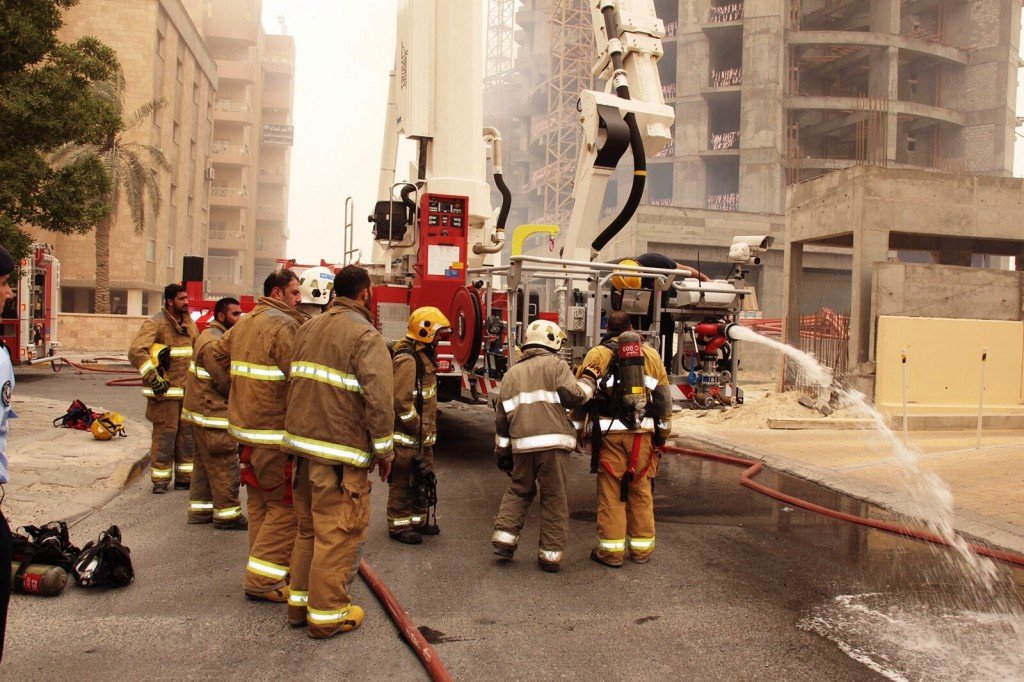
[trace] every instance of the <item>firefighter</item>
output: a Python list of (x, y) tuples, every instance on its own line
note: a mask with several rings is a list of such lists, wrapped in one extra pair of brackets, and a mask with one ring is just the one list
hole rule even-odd
[(191, 424), (181, 421), (181, 409), (193, 344), (199, 332), (189, 314), (187, 293), (183, 286), (171, 283), (164, 288), (164, 309), (145, 321), (132, 342), (128, 352), (129, 360), (143, 377), (143, 393), (147, 398), (146, 418), (152, 423), (151, 468), (152, 491), (155, 495), (165, 493), (173, 479), (174, 489), (189, 489), (193, 467), (193, 446)]
[[(8, 461), (6, 448), (9, 429), (9, 419), (15, 415), (11, 407), (15, 378), (9, 350), (0, 340), (0, 485), (8, 484)], [(11, 584), (12, 538), (8, 522), (0, 508), (0, 660), (3, 654), (8, 608), (12, 588)], [(9, 280), (15, 271), (15, 261), (7, 249), (0, 245), (0, 312), (15, 295)]]
[(356, 574), (370, 515), (370, 473), (377, 467), (382, 481), (387, 480), (393, 458), (393, 393), (392, 360), (385, 341), (370, 320), (371, 283), (366, 270), (352, 264), (342, 269), (335, 279), (336, 300), (329, 310), (303, 325), (296, 339), (291, 367), (292, 382), (288, 394), (285, 447), (296, 455), (295, 511), (298, 527), (291, 562), (292, 572), (287, 622), (294, 627), (306, 625), (309, 638), (326, 638), (358, 628), (365, 616), (362, 608), (351, 603), (350, 585)]
[(409, 317), (407, 335), (393, 347), (395, 427), (395, 458), (389, 483), (387, 521), (390, 538), (406, 544), (420, 544), (424, 535), (437, 535), (440, 531), (435, 520), (431, 520), (430, 508), (436, 504), (436, 481), (433, 470), (433, 447), (436, 441), (437, 388), (435, 356), (437, 343), (451, 332), (449, 320), (435, 307), (420, 307)]
[(286, 402), (293, 342), (304, 317), (296, 309), (301, 297), (298, 278), (292, 270), (283, 269), (271, 273), (264, 282), (264, 294), (250, 313), (241, 318), (232, 330), (215, 342), (212, 359), (223, 367), (229, 362), (231, 381), (228, 402), (229, 433), (243, 446), (240, 455), (240, 480), (247, 488), (248, 532), (249, 553), (243, 591), (251, 599), (283, 603), (288, 599), (287, 578), (295, 528), (295, 517), (291, 501), (291, 457), (282, 450)]
[(305, 269), (300, 276), (301, 301), (297, 309), (309, 318), (325, 311), (332, 298), (335, 274), (332, 269), (322, 266)]
[(646, 563), (654, 549), (655, 537), (652, 482), (657, 473), (660, 456), (656, 449), (664, 444), (669, 433), (672, 406), (666, 370), (656, 350), (644, 344), (632, 329), (628, 316), (619, 310), (608, 315), (607, 332), (601, 343), (589, 351), (577, 374), (594, 396), (589, 408), (592, 456), (591, 471), (597, 474), (597, 545), (590, 558), (609, 567), (620, 567), (628, 545), (631, 560), (637, 563)]
[(191, 423), (195, 444), (194, 470), (191, 482), (188, 515), (188, 524), (213, 523), (214, 528), (244, 530), (248, 528), (247, 518), (242, 514), (239, 498), (239, 479), (237, 445), (228, 432), (228, 398), (230, 386), (230, 374), (212, 358), (214, 343), (233, 327), (241, 315), (241, 307), (236, 299), (228, 297), (218, 300), (214, 308), (214, 319), (197, 339), (189, 369), (182, 415), (182, 419)]
[(492, 542), (495, 554), (504, 559), (511, 559), (515, 553), (528, 508), (540, 490), (541, 524), (538, 563), (543, 570), (554, 573), (559, 570), (568, 535), (568, 511), (566, 487), (566, 466), (569, 454), (577, 445), (576, 430), (566, 413), (566, 409), (582, 405), (593, 393), (589, 386), (575, 378), (567, 364), (558, 354), (567, 336), (553, 321), (537, 320), (529, 325), (525, 333), (522, 358), (506, 373), (502, 381), (496, 417), (496, 454), (499, 468), (513, 479), (504, 495), (495, 521)]

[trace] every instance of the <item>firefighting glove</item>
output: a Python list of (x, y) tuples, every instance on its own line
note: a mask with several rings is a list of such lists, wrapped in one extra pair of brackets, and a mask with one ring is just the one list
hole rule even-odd
[(154, 374), (150, 381), (150, 387), (154, 394), (158, 396), (162, 396), (168, 392), (170, 388), (169, 382), (167, 381), (158, 374)]
[(497, 458), (497, 468), (511, 478), (514, 461), (511, 452), (506, 451), (498, 453)]

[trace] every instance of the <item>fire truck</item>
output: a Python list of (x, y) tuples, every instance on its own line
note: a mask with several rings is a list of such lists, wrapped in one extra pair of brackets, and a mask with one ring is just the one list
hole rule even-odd
[(0, 338), (8, 346), (13, 364), (17, 365), (37, 359), (54, 355), (59, 345), (57, 341), (57, 315), (59, 307), (60, 275), (60, 263), (53, 255), (51, 246), (44, 244), (33, 244), (30, 255), (22, 259), (15, 274), (17, 279), (11, 283), (14, 296), (4, 307), (2, 312)]
[[(664, 25), (655, 12), (653, 0), (593, 0), (589, 2), (598, 57), (593, 73), (607, 84), (603, 91), (581, 91), (578, 108), (583, 137), (574, 180), (574, 204), (558, 257), (514, 255), (504, 261), (505, 225), (512, 197), (502, 178), (501, 133), (483, 124), (484, 17), (482, 0), (400, 0), (395, 62), (390, 81), (377, 201), (371, 217), (373, 241), (374, 317), (384, 337), (402, 337), (409, 311), (428, 304), (447, 313), (454, 331), (450, 344), (439, 348), (439, 399), (493, 400), (503, 372), (515, 362), (517, 344), (531, 320), (556, 320), (570, 338), (563, 352), (572, 365), (599, 341), (608, 311), (616, 308), (636, 316), (634, 325), (665, 356), (677, 397), (702, 407), (742, 402), (742, 391), (737, 387), (733, 327), (749, 291), (743, 278), (772, 240), (766, 235), (736, 238), (729, 253), (731, 272), (725, 279), (708, 280), (687, 266), (656, 268), (599, 261), (601, 251), (633, 217), (645, 189), (646, 161), (670, 143), (675, 109), (664, 103), (657, 63), (663, 52)], [(609, 178), (625, 154), (632, 156), (633, 180), (628, 200), (607, 226), (599, 225), (602, 201)], [(400, 139), (415, 141), (417, 153), (406, 180), (395, 179)], [(503, 204), (493, 211), (485, 172), (488, 157)], [(639, 282), (625, 289), (621, 282)]]

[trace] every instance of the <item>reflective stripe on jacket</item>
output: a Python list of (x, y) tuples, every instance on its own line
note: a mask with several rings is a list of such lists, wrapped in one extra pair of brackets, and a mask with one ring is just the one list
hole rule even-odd
[[(395, 347), (393, 363), (394, 389), (395, 437), (396, 445), (409, 448), (419, 448), (421, 433), (424, 446), (432, 446), (436, 441), (437, 388), (436, 367), (433, 361), (421, 345), (404, 338)], [(416, 384), (417, 361), (408, 351), (416, 352), (423, 367), (423, 374), (421, 378), (422, 394), (422, 414), (416, 408), (419, 403)]]
[(148, 399), (156, 397), (148, 384), (155, 375), (157, 366), (150, 356), (150, 348), (155, 343), (163, 344), (170, 349), (170, 363), (165, 378), (172, 387), (162, 398), (169, 399), (182, 399), (184, 395), (190, 361), (193, 351), (193, 343), (199, 334), (193, 321), (187, 314), (181, 326), (166, 311), (162, 310), (145, 321), (131, 343), (128, 353), (129, 362), (139, 371), (143, 378), (143, 393)]
[(371, 323), (369, 310), (349, 298), (339, 297), (328, 311), (313, 318), (300, 329), (295, 339), (287, 401), (287, 414), (283, 444), (285, 449), (298, 455), (329, 464), (345, 464), (355, 467), (368, 467), (374, 458), (389, 459), (393, 456), (393, 425), (394, 421), (392, 361), (384, 339)]
[(514, 453), (522, 453), (556, 449), (571, 451), (576, 447), (576, 431), (565, 410), (585, 403), (588, 396), (582, 383), (576, 380), (565, 361), (556, 354), (544, 349), (532, 348), (525, 351), (520, 361), (515, 363), (502, 380), (496, 412), (496, 448), (500, 453), (509, 449)]
[[(600, 417), (600, 425), (603, 432), (620, 432), (633, 433), (658, 431), (667, 438), (671, 431), (672, 402), (667, 373), (658, 352), (653, 348), (645, 344), (641, 347), (644, 355), (644, 384), (649, 394), (649, 408), (645, 418), (638, 429), (629, 430), (620, 420)], [(596, 395), (596, 399), (611, 399), (613, 381), (603, 391), (599, 390), (592, 376), (605, 377), (614, 358), (614, 351), (606, 345), (599, 345), (589, 350), (576, 375), (587, 385), (591, 394)]]
[(230, 390), (228, 398), (229, 433), (238, 441), (254, 446), (277, 446), (283, 443), (288, 380), (294, 340), (304, 317), (296, 310), (273, 298), (262, 296), (253, 311), (241, 318), (231, 330), (214, 343), (212, 361), (222, 369), (230, 369)]
[(213, 344), (225, 335), (226, 330), (219, 322), (213, 321), (200, 335), (196, 341), (193, 356), (190, 362), (181, 419), (206, 428), (227, 429), (229, 424), (228, 417), (228, 397), (230, 386), (230, 375), (213, 357)]

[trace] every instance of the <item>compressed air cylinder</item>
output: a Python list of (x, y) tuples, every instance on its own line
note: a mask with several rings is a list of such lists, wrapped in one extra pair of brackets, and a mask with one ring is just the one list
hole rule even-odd
[(17, 574), (22, 562), (12, 562), (11, 569), (11, 587), (14, 592), (44, 596), (55, 596), (61, 593), (67, 584), (68, 579), (67, 572), (63, 569), (57, 566), (38, 564), (30, 564), (23, 575), (18, 579)]

